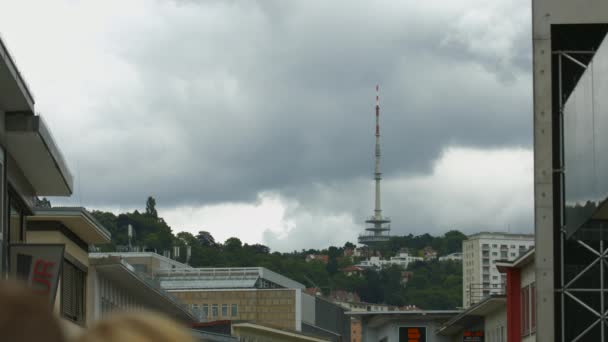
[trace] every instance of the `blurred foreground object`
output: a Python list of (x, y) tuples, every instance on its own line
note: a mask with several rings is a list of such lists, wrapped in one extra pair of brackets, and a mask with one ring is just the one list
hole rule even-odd
[(57, 342), (64, 341), (64, 336), (57, 318), (53, 314), (48, 304), (48, 298), (42, 295), (37, 294), (20, 283), (4, 281), (6, 282), (0, 282), (0, 329), (2, 336), (2, 341), (20, 342), (33, 341)]

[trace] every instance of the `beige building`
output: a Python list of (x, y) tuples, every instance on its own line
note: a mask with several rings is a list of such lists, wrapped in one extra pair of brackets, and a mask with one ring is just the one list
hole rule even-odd
[(302, 331), (302, 292), (304, 285), (264, 268), (257, 267), (243, 268), (169, 268), (162, 270), (156, 270), (155, 274), (162, 288), (178, 298), (183, 303), (187, 305), (196, 317), (201, 321), (229, 320), (238, 321), (246, 321), (294, 331)]
[(301, 290), (297, 289), (241, 289), (221, 290), (177, 290), (171, 292), (179, 301), (187, 305), (191, 312), (202, 321), (228, 320), (237, 321), (247, 321), (278, 328), (299, 331), (301, 327), (301, 321), (299, 312), (301, 308)]
[(90, 266), (88, 254), (88, 246), (94, 244), (104, 244), (110, 242), (110, 233), (100, 224), (83, 208), (53, 208), (36, 210), (33, 216), (28, 217), (26, 240), (27, 244), (60, 244), (65, 245), (63, 265), (56, 296), (54, 310), (61, 318), (68, 335), (76, 334), (90, 321), (93, 308), (87, 289), (93, 286), (93, 281), (89, 274)]
[(522, 234), (492, 233), (479, 233), (470, 236), (463, 243), (462, 258), (463, 272), (463, 307), (467, 308), (476, 303), (491, 295), (495, 295), (504, 293), (504, 289), (506, 276), (501, 274), (495, 266), (495, 262), (499, 260), (514, 260), (534, 246), (534, 235)]

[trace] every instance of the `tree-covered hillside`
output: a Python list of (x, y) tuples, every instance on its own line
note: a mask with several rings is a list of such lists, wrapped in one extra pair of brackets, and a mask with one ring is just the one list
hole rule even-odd
[[(342, 246), (332, 246), (322, 250), (311, 249), (286, 253), (272, 252), (269, 247), (259, 244), (244, 244), (236, 237), (230, 238), (222, 243), (216, 241), (209, 232), (201, 231), (195, 235), (188, 232), (173, 233), (171, 227), (157, 214), (154, 197), (147, 200), (145, 212), (141, 213), (137, 211), (117, 215), (108, 212), (96, 211), (91, 212), (112, 234), (112, 244), (99, 247), (104, 251), (113, 251), (119, 246), (128, 245), (127, 226), (131, 224), (135, 232), (131, 242), (135, 246), (144, 246), (159, 253), (172, 250), (174, 246), (180, 246), (182, 251), (177, 259), (186, 262), (185, 245), (191, 246), (190, 264), (195, 267), (243, 267), (254, 266), (265, 267), (302, 283), (309, 287), (318, 287), (325, 293), (336, 290), (342, 290), (356, 292), (362, 301), (395, 305), (414, 305), (426, 309), (452, 309), (461, 305), (462, 287), (462, 267), (460, 262), (418, 262), (410, 265), (408, 271), (413, 273), (405, 287), (403, 283), (403, 269), (394, 266), (377, 271), (371, 270), (365, 271), (361, 274), (348, 276), (340, 270), (357, 263), (361, 258), (343, 256), (345, 249), (351, 249), (356, 246), (348, 241)], [(428, 234), (420, 235), (395, 236), (385, 245), (378, 249), (384, 257), (389, 257), (406, 247), (412, 254), (418, 254), (427, 246), (432, 247), (442, 255), (460, 251), (464, 235), (458, 231), (451, 231), (440, 237), (435, 237)], [(327, 263), (320, 261), (306, 261), (306, 256), (311, 254), (328, 255)]]

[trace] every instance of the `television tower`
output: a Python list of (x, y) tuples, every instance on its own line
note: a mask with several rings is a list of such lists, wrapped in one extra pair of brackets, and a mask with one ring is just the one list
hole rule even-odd
[(381, 157), (380, 138), (380, 115), (379, 92), (379, 85), (376, 85), (376, 105), (375, 109), (376, 117), (376, 130), (375, 135), (376, 139), (375, 146), (375, 171), (374, 175), (375, 183), (375, 207), (373, 216), (372, 216), (366, 220), (366, 233), (359, 236), (359, 243), (372, 247), (378, 243), (388, 241), (390, 238), (390, 218), (383, 216), (381, 206), (381, 180), (380, 161)]

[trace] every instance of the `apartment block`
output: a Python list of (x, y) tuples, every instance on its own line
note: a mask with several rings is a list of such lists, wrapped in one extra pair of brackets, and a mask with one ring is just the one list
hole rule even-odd
[(469, 236), (467, 240), (463, 241), (463, 307), (467, 308), (476, 303), (491, 295), (500, 294), (504, 294), (505, 289), (506, 275), (500, 273), (496, 267), (496, 261), (510, 261), (514, 260), (534, 246), (534, 235), (524, 234), (494, 233), (483, 232)]

